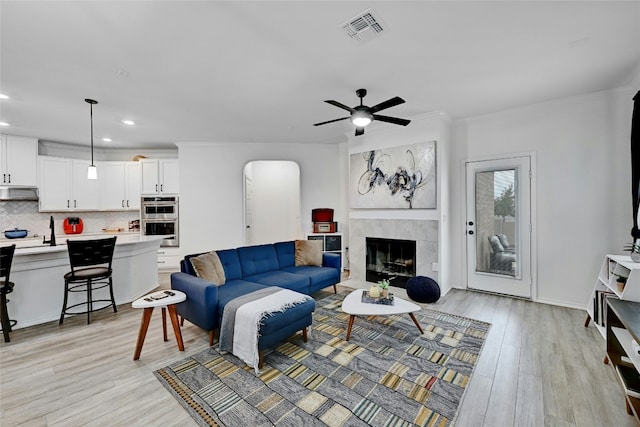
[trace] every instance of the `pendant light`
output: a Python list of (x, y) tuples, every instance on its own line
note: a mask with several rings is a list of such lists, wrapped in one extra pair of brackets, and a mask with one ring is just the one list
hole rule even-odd
[(91, 133), (91, 163), (88, 168), (87, 178), (91, 180), (97, 179), (97, 169), (94, 164), (93, 155), (93, 116), (92, 109), (93, 105), (99, 103), (92, 99), (85, 99), (85, 103), (86, 102), (90, 104), (90, 111)]

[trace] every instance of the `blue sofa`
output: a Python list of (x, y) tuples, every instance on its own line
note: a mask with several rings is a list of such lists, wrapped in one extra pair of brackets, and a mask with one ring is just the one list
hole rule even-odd
[[(224, 270), (226, 281), (224, 285), (218, 286), (197, 277), (189, 259), (201, 254), (187, 255), (181, 262), (181, 271), (171, 274), (171, 288), (186, 293), (187, 300), (177, 305), (177, 313), (185, 319), (209, 332), (209, 344), (213, 345), (215, 338), (215, 330), (220, 328), (225, 305), (234, 298), (269, 286), (276, 286), (309, 295), (329, 286), (333, 286), (335, 292), (340, 279), (341, 261), (339, 254), (323, 253), (323, 266), (295, 266), (295, 241), (270, 244), (243, 247), (216, 251)], [(306, 327), (312, 324), (311, 314), (315, 309), (315, 301), (311, 301), (291, 307), (281, 315), (268, 316), (260, 327), (259, 351), (268, 348), (301, 330), (306, 333)]]

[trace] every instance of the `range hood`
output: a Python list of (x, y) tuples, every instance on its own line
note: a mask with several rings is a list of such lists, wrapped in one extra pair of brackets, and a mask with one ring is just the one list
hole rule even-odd
[(38, 189), (35, 187), (14, 187), (0, 186), (0, 201), (38, 201)]

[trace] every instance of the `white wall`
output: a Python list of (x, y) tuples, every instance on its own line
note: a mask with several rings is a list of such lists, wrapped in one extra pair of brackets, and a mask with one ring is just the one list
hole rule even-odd
[(537, 241), (537, 301), (583, 308), (586, 306), (604, 255), (608, 253), (621, 253), (623, 245), (630, 241), (631, 215), (629, 144), (632, 88), (622, 88), (523, 107), (455, 122), (451, 155), (451, 199), (452, 225), (451, 236), (452, 282), (461, 287), (467, 286), (464, 259), (464, 161), (514, 153), (535, 152), (537, 166), (535, 172), (537, 186), (534, 237)]
[(412, 122), (406, 127), (391, 125), (374, 125), (367, 127), (365, 134), (357, 137), (349, 134), (349, 155), (366, 151), (431, 141), (436, 140), (437, 194), (437, 209), (350, 209), (350, 218), (411, 219), (427, 219), (439, 221), (439, 284), (444, 295), (451, 287), (449, 252), (448, 248), (449, 236), (449, 167), (450, 163), (449, 157), (450, 119), (446, 113), (436, 112), (411, 118)]
[(344, 196), (342, 188), (346, 187), (345, 174), (341, 169), (345, 163), (340, 156), (343, 149), (339, 144), (323, 144), (197, 143), (179, 143), (181, 214), (180, 222), (181, 232), (181, 255), (215, 249), (233, 248), (244, 245), (243, 214), (243, 170), (246, 163), (256, 160), (290, 160), (298, 163), (300, 170), (301, 206), (301, 229), (303, 233), (311, 232), (311, 210), (320, 207), (333, 208), (335, 220), (346, 222), (346, 210), (342, 203)]

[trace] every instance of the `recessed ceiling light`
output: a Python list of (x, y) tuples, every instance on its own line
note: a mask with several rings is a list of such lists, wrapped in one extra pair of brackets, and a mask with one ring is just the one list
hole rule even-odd
[(8, 96), (4, 94), (0, 93), (0, 99), (9, 99), (9, 96)]
[(135, 125), (135, 122), (131, 120), (122, 120), (123, 123), (129, 125)]
[(6, 122), (0, 122), (0, 126), (8, 126), (10, 125)]
[(106, 138), (102, 138), (102, 141), (107, 142), (112, 142), (112, 139), (110, 138), (104, 137)]

